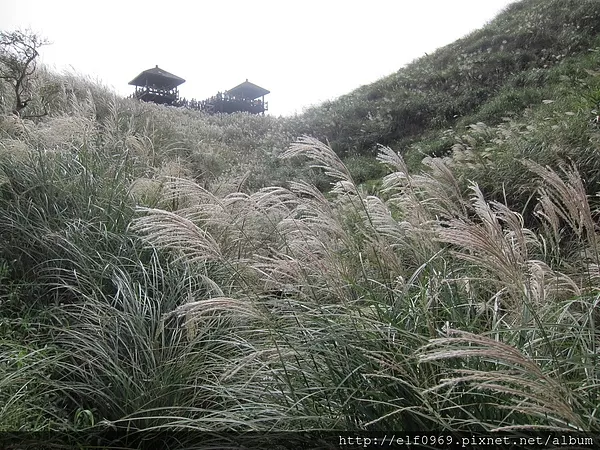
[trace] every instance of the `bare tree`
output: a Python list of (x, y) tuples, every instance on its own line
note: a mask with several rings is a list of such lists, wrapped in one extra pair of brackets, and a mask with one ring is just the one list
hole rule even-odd
[(13, 114), (25, 118), (40, 117), (48, 114), (45, 104), (44, 106), (44, 112), (40, 114), (22, 116), (22, 112), (27, 106), (32, 99), (31, 82), (35, 73), (39, 54), (38, 49), (49, 42), (30, 31), (17, 31), (8, 32), (4, 31), (0, 31), (0, 79), (7, 81), (12, 86), (15, 96), (15, 102), (13, 110)]

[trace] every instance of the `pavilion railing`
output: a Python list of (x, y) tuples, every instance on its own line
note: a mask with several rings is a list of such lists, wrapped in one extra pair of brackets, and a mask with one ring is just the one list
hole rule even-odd
[(138, 97), (145, 95), (156, 95), (160, 96), (177, 98), (179, 93), (177, 89), (163, 89), (155, 87), (149, 86), (140, 87), (136, 87), (134, 95)]
[(249, 112), (255, 114), (259, 114), (268, 111), (268, 102), (264, 102), (260, 99), (252, 99), (238, 98), (220, 93), (204, 100), (189, 99), (180, 99), (178, 89), (167, 90), (151, 86), (137, 86), (132, 98), (146, 98), (155, 96), (170, 100), (169, 104), (173, 106), (212, 113), (221, 112)]
[(260, 99), (252, 99), (254, 100), (236, 98), (223, 95), (217, 95), (204, 100), (199, 101), (195, 99), (181, 99), (174, 103), (174, 106), (178, 106), (196, 110), (214, 112), (222, 112), (243, 111), (255, 113), (260, 113), (268, 111), (268, 102), (264, 102)]

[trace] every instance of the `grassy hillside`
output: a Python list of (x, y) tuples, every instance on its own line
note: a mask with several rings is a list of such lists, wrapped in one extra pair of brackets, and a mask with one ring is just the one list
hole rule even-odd
[(594, 0), (539, 1), (527, 0), (512, 4), (486, 26), (455, 42), (415, 61), (399, 71), (372, 84), (364, 86), (338, 99), (310, 109), (300, 119), (303, 131), (322, 139), (327, 138), (340, 154), (375, 154), (377, 144), (389, 145), (404, 149), (426, 137), (433, 142), (426, 148), (430, 155), (441, 155), (451, 150), (451, 145), (434, 138), (450, 127), (463, 128), (470, 124), (482, 121), (489, 125), (502, 124), (503, 118), (519, 116), (525, 109), (557, 94), (556, 89), (564, 84), (564, 77), (571, 77), (573, 84), (588, 77), (584, 71), (590, 64), (585, 57), (589, 50), (598, 47), (598, 25), (600, 17), (600, 3)]
[(528, 173), (518, 161), (522, 158), (532, 158), (543, 165), (548, 164), (555, 168), (565, 159), (577, 160), (589, 195), (599, 191), (596, 151), (597, 135), (588, 125), (600, 109), (600, 81), (598, 69), (600, 3), (594, 0), (541, 1), (533, 0), (514, 3), (486, 26), (455, 42), (415, 61), (391, 75), (339, 98), (309, 110), (294, 123), (297, 134), (306, 133), (328, 142), (347, 164), (357, 183), (381, 178), (381, 166), (373, 162), (379, 145), (390, 146), (401, 153), (411, 171), (427, 170), (422, 161), (432, 157), (445, 159), (459, 175), (463, 191), (468, 188), (468, 180), (475, 180), (490, 199), (505, 201), (518, 211), (523, 211), (534, 192)]
[(76, 441), (116, 448), (223, 448), (223, 439), (237, 440), (240, 432), (259, 432), (244, 438), (247, 448), (275, 448), (275, 439), (286, 448), (300, 448), (300, 434), (268, 434), (293, 430), (311, 430), (312, 448), (339, 448), (339, 436), (315, 433), (328, 430), (466, 433), (553, 431), (557, 433), (599, 432), (598, 309), (600, 262), (598, 216), (600, 129), (591, 121), (600, 96), (600, 44), (595, 29), (600, 13), (598, 1), (525, 1), (512, 6), (484, 28), (386, 78), (296, 117), (215, 116), (118, 98), (108, 90), (80, 77), (41, 72), (34, 85), (35, 98), (48, 100), (49, 116), (27, 121), (10, 115), (10, 90), (1, 82), (0, 134), (0, 439)]

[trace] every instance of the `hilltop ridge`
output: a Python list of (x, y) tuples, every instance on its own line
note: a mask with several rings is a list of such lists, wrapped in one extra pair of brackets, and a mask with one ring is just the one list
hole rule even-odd
[(518, 114), (532, 104), (539, 103), (547, 85), (556, 84), (560, 70), (552, 70), (558, 65), (568, 65), (571, 59), (584, 55), (599, 44), (600, 3), (594, 0), (525, 0), (511, 4), (487, 25), (452, 43), (414, 61), (396, 72), (374, 83), (363, 86), (340, 98), (309, 109), (302, 118), (306, 131), (310, 130), (321, 138), (327, 138), (340, 152), (357, 153), (371, 152), (376, 144), (403, 146), (418, 139), (431, 130), (437, 130), (483, 121), (490, 125), (501, 123), (503, 116)]

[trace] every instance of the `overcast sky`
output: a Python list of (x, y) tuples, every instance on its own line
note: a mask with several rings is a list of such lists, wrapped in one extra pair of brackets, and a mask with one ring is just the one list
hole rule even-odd
[(137, 74), (156, 65), (187, 80), (180, 88), (181, 96), (202, 99), (233, 87), (246, 79), (271, 91), (267, 97), (272, 115), (285, 115), (302, 112), (303, 108), (341, 95), (392, 73), (406, 64), (483, 26), (514, 0), (316, 0), (289, 1), (281, 0), (225, 0), (169, 1), (107, 0), (92, 2), (84, 0), (0, 0), (0, 29), (30, 28), (51, 41), (52, 45), (42, 48), (42, 61), (51, 67), (91, 76), (125, 96), (134, 90), (128, 84)]

